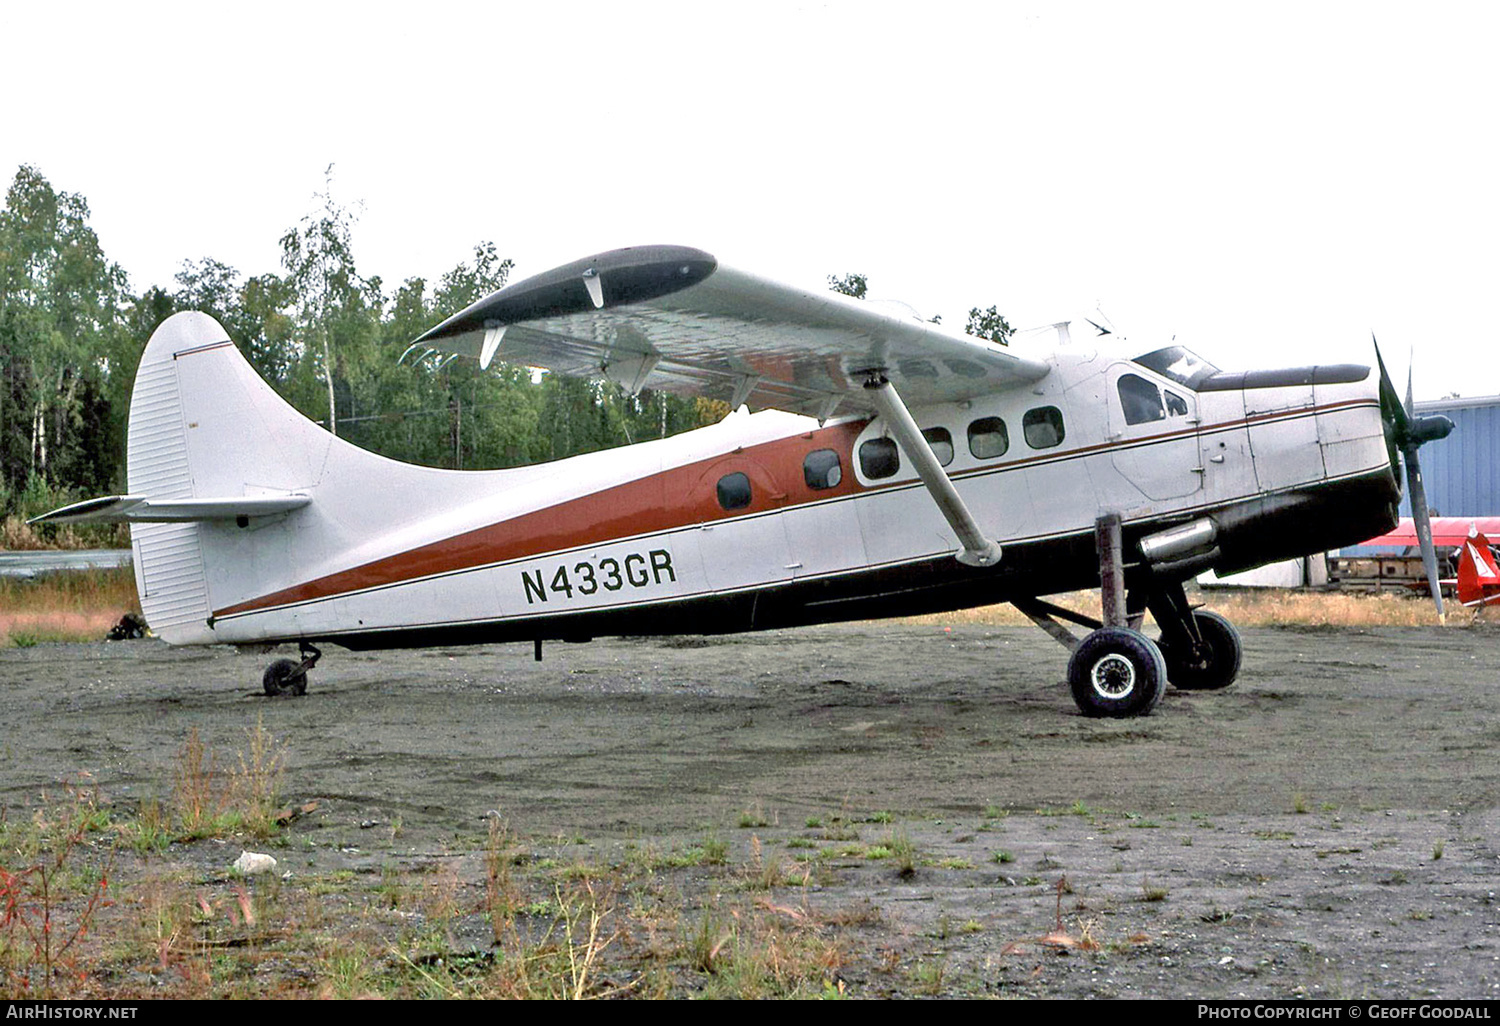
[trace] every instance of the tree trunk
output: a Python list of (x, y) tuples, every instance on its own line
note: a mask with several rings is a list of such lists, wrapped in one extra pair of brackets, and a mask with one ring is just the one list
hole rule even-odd
[(32, 436), (32, 457), (31, 470), (45, 477), (47, 468), (46, 408), (44, 402), (38, 401), (34, 409)]
[(329, 408), (328, 424), (330, 433), (337, 435), (334, 378), (334, 365), (331, 355), (331, 350), (326, 329), (322, 333), (322, 341)]
[(69, 375), (66, 367), (59, 370), (57, 391), (59, 399), (53, 410), (53, 429), (52, 434), (53, 446), (60, 451), (63, 441), (68, 433), (68, 419), (72, 410), (79, 379), (77, 375)]
[(454, 401), (454, 469), (463, 470), (462, 451), (462, 403), (461, 396), (455, 396)]

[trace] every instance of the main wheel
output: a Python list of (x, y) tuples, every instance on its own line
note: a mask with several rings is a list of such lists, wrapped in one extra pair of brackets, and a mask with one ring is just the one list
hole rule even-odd
[(288, 659), (279, 659), (268, 666), (263, 675), (263, 688), (266, 696), (299, 696), (305, 694), (307, 684), (306, 673), (302, 668), (302, 663)]
[(1206, 646), (1206, 655), (1196, 660), (1187, 646), (1166, 644), (1161, 647), (1167, 668), (1167, 678), (1179, 690), (1215, 690), (1227, 687), (1235, 680), (1241, 666), (1242, 647), (1238, 632), (1226, 618), (1212, 611), (1198, 610), (1193, 613), (1194, 623)]
[(1105, 627), (1094, 631), (1079, 643), (1069, 662), (1068, 677), (1075, 702), (1085, 716), (1123, 718), (1149, 714), (1161, 698), (1167, 676), (1162, 652), (1153, 641), (1136, 631), (1121, 627)]

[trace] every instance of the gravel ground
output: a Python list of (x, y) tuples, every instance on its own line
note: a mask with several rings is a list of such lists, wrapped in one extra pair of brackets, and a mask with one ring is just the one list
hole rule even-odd
[[(1493, 997), (1500, 993), (1500, 768), (1497, 629), (1248, 629), (1241, 680), (1224, 693), (1169, 692), (1151, 718), (1102, 722), (1077, 716), (1064, 682), (1065, 653), (1035, 629), (858, 624), (723, 638), (627, 639), (548, 647), (540, 664), (526, 645), (377, 653), (327, 650), (304, 699), (260, 698), (259, 673), (272, 656), (224, 649), (173, 650), (153, 641), (47, 646), (0, 651), (0, 695), (5, 713), (0, 803), (17, 810), (82, 770), (117, 804), (170, 793), (174, 757), (193, 727), (214, 750), (233, 751), (259, 719), (286, 747), (285, 795), (318, 810), (292, 825), (302, 874), (417, 863), (439, 849), (464, 863), (457, 876), (479, 887), (485, 817), (497, 810), (516, 832), (610, 862), (640, 851), (685, 852), (708, 836), (724, 839), (731, 866), (784, 858), (790, 876), (816, 851), (818, 872), (768, 892), (765, 908), (798, 908), (839, 926), (843, 983), (853, 995), (944, 994), (1163, 997)], [(689, 865), (669, 871), (684, 908), (700, 907), (725, 873)], [(903, 874), (894, 859), (836, 853), (851, 837), (866, 845), (910, 842), (915, 870)]]

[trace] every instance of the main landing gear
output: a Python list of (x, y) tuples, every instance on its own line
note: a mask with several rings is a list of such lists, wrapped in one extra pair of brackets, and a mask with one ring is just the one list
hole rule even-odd
[[(1233, 683), (1241, 667), (1242, 649), (1238, 633), (1226, 618), (1215, 612), (1188, 607), (1181, 583), (1175, 583), (1160, 594), (1160, 600), (1150, 603), (1152, 615), (1163, 628), (1159, 643), (1164, 658), (1168, 679), (1179, 690), (1219, 690)], [(1158, 608), (1169, 601), (1173, 609)]]
[(313, 668), (321, 656), (320, 650), (305, 641), (299, 643), (299, 651), (304, 658), (299, 662), (288, 659), (279, 659), (268, 666), (263, 675), (263, 688), (266, 695), (272, 697), (305, 695), (307, 685), (307, 672)]
[(1167, 679), (1163, 653), (1157, 645), (1139, 631), (1126, 627), (1104, 626), (1087, 635), (1075, 648), (1068, 667), (1069, 682), (1076, 703), (1085, 715), (1121, 718), (1149, 714), (1159, 702)]
[[(1132, 567), (1131, 589), (1126, 592), (1119, 517), (1102, 517), (1095, 528), (1100, 556), (1102, 622), (1038, 599), (1016, 601), (1019, 609), (1073, 652), (1068, 667), (1069, 684), (1076, 703), (1085, 716), (1120, 718), (1148, 715), (1159, 702), (1168, 680), (1180, 690), (1217, 690), (1231, 685), (1240, 670), (1242, 650), (1238, 633), (1222, 615), (1189, 606), (1181, 580), (1156, 578), (1148, 565)], [(1162, 630), (1159, 642), (1148, 638), (1139, 630), (1148, 609)], [(1082, 640), (1077, 639), (1059, 620), (1093, 628)]]

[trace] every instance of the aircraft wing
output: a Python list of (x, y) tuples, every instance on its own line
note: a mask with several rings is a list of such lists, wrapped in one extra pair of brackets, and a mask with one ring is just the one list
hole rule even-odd
[[(1500, 517), (1431, 517), (1431, 526), (1434, 545), (1442, 547), (1458, 547), (1464, 544), (1472, 528), (1490, 537), (1500, 537)], [(1361, 543), (1361, 547), (1412, 547), (1418, 544), (1413, 518), (1403, 517), (1394, 531)]]
[(493, 358), (574, 375), (609, 378), (633, 392), (646, 387), (828, 418), (834, 412), (875, 412), (862, 387), (870, 371), (885, 374), (910, 405), (963, 400), (1041, 379), (1049, 372), (1046, 361), (1021, 356), (1003, 346), (830, 292), (810, 292), (722, 266), (709, 253), (685, 247), (655, 246), (616, 250), (577, 261), (503, 288), (426, 332), (413, 345), (477, 358), (486, 367)]

